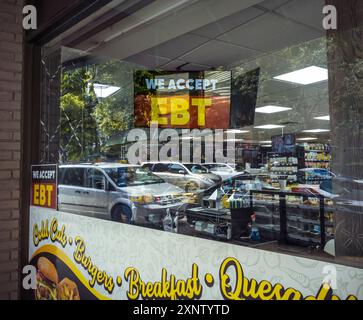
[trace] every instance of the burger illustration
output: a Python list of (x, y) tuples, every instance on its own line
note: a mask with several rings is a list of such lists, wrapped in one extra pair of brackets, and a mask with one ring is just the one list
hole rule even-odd
[(40, 257), (37, 262), (37, 267), (38, 271), (37, 274), (37, 288), (35, 291), (35, 296), (37, 300), (57, 300), (57, 295), (58, 275), (57, 271), (54, 265), (51, 261), (44, 257)]
[(64, 278), (58, 285), (57, 287), (58, 297), (59, 300), (80, 300), (80, 297), (77, 285), (74, 282), (67, 278)]

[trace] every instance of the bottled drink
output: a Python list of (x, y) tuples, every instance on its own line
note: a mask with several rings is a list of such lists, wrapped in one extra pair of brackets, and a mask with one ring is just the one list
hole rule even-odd
[(251, 232), (251, 240), (255, 241), (259, 241), (261, 240), (260, 237), (259, 230), (256, 224), (256, 218), (255, 215), (252, 219)]

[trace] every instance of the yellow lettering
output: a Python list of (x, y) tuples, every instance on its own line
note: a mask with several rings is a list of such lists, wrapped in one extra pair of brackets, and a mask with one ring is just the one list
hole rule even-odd
[(126, 269), (124, 274), (125, 280), (129, 282), (129, 288), (126, 296), (131, 300), (135, 300), (139, 298), (140, 294), (144, 300), (149, 299), (165, 299), (176, 300), (180, 298), (199, 299), (202, 293), (202, 287), (199, 280), (198, 273), (198, 266), (193, 263), (192, 277), (185, 280), (179, 279), (177, 281), (175, 275), (170, 275), (169, 281), (167, 278), (167, 273), (166, 269), (162, 268), (161, 282), (145, 282), (141, 279), (138, 271), (134, 268), (130, 267)]
[(51, 206), (51, 202), (53, 189), (54, 189), (52, 185), (47, 185), (46, 187), (47, 195), (47, 199), (48, 201), (47, 204), (49, 208)]
[(34, 205), (39, 205), (39, 186), (40, 188), (39, 184), (34, 184), (34, 188), (33, 201)]
[(40, 185), (39, 194), (40, 195), (39, 198), (39, 202), (40, 206), (44, 206), (46, 202), (46, 196), (45, 192), (46, 190), (44, 185)]
[(132, 268), (127, 268), (125, 272), (125, 280), (129, 282), (129, 289), (127, 293), (127, 295), (128, 299), (133, 300), (137, 300), (137, 299), (139, 295), (139, 285), (138, 287), (140, 277), (139, 274), (139, 273), (136, 269)]
[(65, 234), (65, 226), (62, 226), (62, 228), (59, 232), (58, 227), (58, 223), (57, 219), (53, 219), (51, 223), (51, 233), (50, 237), (53, 242), (57, 242), (61, 243), (62, 246), (65, 247), (67, 243), (67, 237)]
[(261, 300), (270, 300), (272, 296), (272, 285), (268, 281), (264, 280), (260, 283), (258, 290), (258, 295)]
[[(237, 259), (233, 258), (226, 258), (222, 263), (220, 269), (220, 289), (222, 294), (224, 298), (231, 300), (241, 300), (240, 293), (242, 292), (243, 280), (243, 271), (241, 266)], [(227, 273), (227, 272), (230, 267), (234, 267), (235, 271), (236, 284), (234, 290), (230, 283), (230, 278)]]
[(192, 101), (192, 105), (198, 107), (198, 126), (205, 126), (206, 122), (206, 107), (211, 107), (212, 105), (212, 99), (198, 98), (193, 98)]
[(115, 285), (112, 277), (108, 276), (106, 272), (101, 270), (92, 262), (91, 258), (85, 255), (85, 251), (86, 249), (85, 244), (83, 239), (79, 237), (76, 237), (75, 240), (76, 245), (76, 249), (73, 254), (74, 260), (84, 268), (88, 273), (92, 277), (89, 283), (91, 287), (95, 287), (94, 286), (96, 282), (101, 285), (110, 293), (112, 293)]
[(38, 245), (40, 241), (38, 237), (38, 227), (36, 223), (33, 227), (33, 243), (36, 247)]
[(50, 238), (49, 237), (48, 220), (45, 220), (45, 222), (43, 221), (41, 222), (41, 226), (40, 231), (37, 224), (34, 224), (33, 231), (33, 242), (35, 246), (39, 246), (38, 245), (42, 240)]
[(302, 297), (302, 295), (298, 290), (291, 288), (286, 289), (286, 290), (281, 298), (281, 300), (300, 300)]
[(185, 125), (189, 123), (190, 119), (189, 109), (189, 105), (188, 100), (180, 98), (171, 98), (171, 125)]
[(74, 258), (77, 263), (80, 263), (82, 259), (83, 255), (85, 251), (85, 246), (84, 242), (80, 237), (76, 237), (75, 241), (76, 245), (76, 249), (73, 255)]
[(151, 97), (151, 121), (156, 122), (160, 125), (167, 125), (169, 120), (165, 117), (160, 117), (160, 115), (165, 115), (169, 113), (169, 109), (167, 105), (167, 98), (165, 98)]

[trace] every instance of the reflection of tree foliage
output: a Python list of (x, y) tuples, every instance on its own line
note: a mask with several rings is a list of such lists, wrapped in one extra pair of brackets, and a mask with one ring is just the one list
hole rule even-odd
[[(62, 75), (61, 118), (61, 152), (63, 161), (86, 161), (102, 154), (104, 144), (111, 136), (131, 127), (133, 119), (133, 85), (132, 70), (125, 63), (117, 61), (109, 61), (102, 64), (98, 64), (81, 67), (64, 71)], [(94, 93), (93, 86), (95, 83), (111, 85), (121, 87), (121, 89), (113, 95), (106, 98), (98, 99)]]
[(61, 85), (62, 93), (60, 101), (61, 115), (61, 155), (63, 161), (78, 161), (85, 158), (89, 154), (97, 150), (99, 145), (96, 133), (96, 124), (91, 114), (95, 105), (95, 97), (87, 93), (88, 83), (92, 80), (93, 74), (92, 70), (87, 70), (87, 68), (79, 68), (72, 70), (63, 72)]
[(138, 71), (134, 73), (134, 77), (135, 89), (136, 93), (140, 95), (148, 95), (153, 90), (148, 89), (144, 80), (145, 79), (153, 79), (158, 75), (162, 75), (166, 73), (162, 71), (159, 71), (161, 72), (156, 71), (138, 70)]
[(94, 79), (94, 83), (106, 84), (121, 87), (121, 89), (113, 95), (107, 98), (100, 100), (95, 109), (93, 115), (98, 126), (100, 137), (104, 142), (106, 140), (111, 136), (121, 131), (129, 129), (132, 125), (133, 119), (133, 93), (134, 89), (133, 80), (133, 71), (128, 63), (116, 61), (109, 61), (105, 63), (97, 65), (97, 72)]

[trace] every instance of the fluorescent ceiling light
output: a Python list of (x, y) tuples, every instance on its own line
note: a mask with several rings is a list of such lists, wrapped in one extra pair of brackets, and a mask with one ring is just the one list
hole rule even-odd
[(245, 140), (241, 139), (227, 139), (224, 141), (229, 142), (242, 142)]
[(265, 148), (272, 147), (271, 143), (270, 145), (261, 145), (261, 147), (267, 147)]
[(99, 98), (106, 98), (110, 96), (116, 92), (120, 90), (120, 87), (113, 86), (100, 84), (93, 84), (94, 91), (96, 96)]
[(264, 113), (269, 114), (281, 112), (291, 110), (291, 108), (277, 106), (267, 105), (269, 106), (260, 107), (255, 110), (258, 113)]
[(303, 138), (298, 138), (295, 140), (300, 141), (311, 141), (319, 139), (315, 137), (305, 137)]
[(283, 128), (286, 126), (280, 125), (269, 124), (267, 125), (263, 125), (254, 127), (257, 129), (272, 129)]
[(271, 144), (271, 141), (266, 141), (268, 140), (264, 141), (259, 141), (259, 143), (264, 144)]
[(311, 129), (309, 130), (304, 130), (301, 132), (312, 133), (319, 133), (324, 132), (328, 132), (331, 130), (325, 129)]
[(315, 118), (313, 119), (321, 120), (330, 121), (330, 116), (328, 115), (326, 116), (313, 117)]
[(313, 66), (302, 69), (289, 73), (274, 77), (274, 79), (299, 84), (306, 85), (314, 83), (328, 80), (328, 71), (327, 69), (314, 66)]

